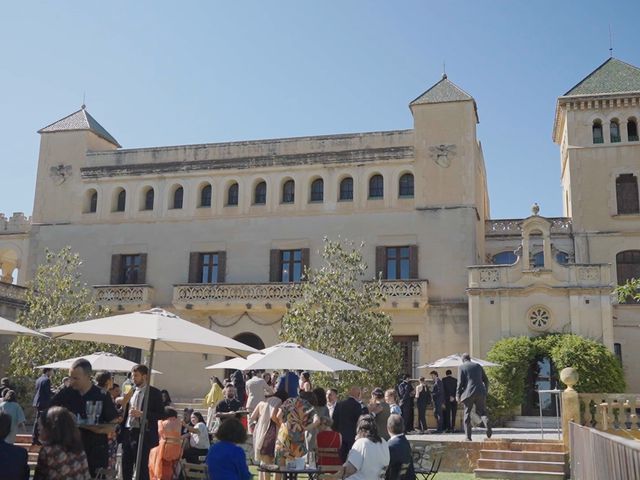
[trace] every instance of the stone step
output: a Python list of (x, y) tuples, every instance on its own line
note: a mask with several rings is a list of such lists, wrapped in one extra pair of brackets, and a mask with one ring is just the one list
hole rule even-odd
[(565, 478), (565, 474), (557, 472), (530, 471), (524, 472), (525, 471), (509, 470), (480, 469), (475, 469), (474, 471), (476, 478), (516, 480), (559, 480)]
[(561, 442), (512, 442), (510, 445), (510, 449), (513, 451), (526, 451), (549, 452), (558, 452), (565, 453), (565, 445)]
[(480, 459), (511, 460), (533, 461), (550, 462), (565, 462), (567, 456), (562, 452), (547, 452), (523, 450), (516, 451), (510, 450), (480, 450)]
[(565, 473), (565, 462), (546, 462), (536, 461), (514, 460), (508, 460), (486, 459), (482, 458), (478, 460), (477, 467), (480, 469), (515, 471), (552, 472)]

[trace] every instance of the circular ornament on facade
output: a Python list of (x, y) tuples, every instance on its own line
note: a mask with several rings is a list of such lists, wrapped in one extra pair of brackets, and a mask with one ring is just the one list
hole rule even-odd
[(533, 330), (543, 332), (548, 331), (551, 325), (552, 319), (549, 309), (543, 306), (538, 305), (529, 309), (527, 315), (527, 319), (529, 327)]

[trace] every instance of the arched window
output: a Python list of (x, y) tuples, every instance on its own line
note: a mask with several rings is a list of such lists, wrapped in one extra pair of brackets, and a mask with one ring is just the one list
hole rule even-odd
[(619, 124), (618, 120), (615, 119), (610, 122), (610, 142), (613, 143), (617, 143), (621, 141)]
[(239, 187), (237, 182), (233, 182), (229, 187), (227, 193), (227, 205), (230, 206), (236, 206), (238, 205), (239, 197)]
[(353, 201), (353, 177), (346, 177), (340, 182), (339, 195), (339, 201)]
[[(624, 285), (628, 280), (640, 278), (640, 250), (628, 250), (620, 252), (616, 255), (616, 263), (617, 281), (618, 285)], [(627, 299), (629, 303), (634, 301), (631, 299)]]
[(295, 197), (295, 185), (294, 181), (290, 179), (286, 181), (283, 185), (282, 190), (282, 203), (294, 203)]
[(405, 173), (400, 177), (399, 182), (399, 197), (414, 197), (414, 178), (413, 174), (409, 173)]
[(383, 177), (379, 174), (374, 174), (369, 180), (369, 199), (383, 198), (384, 194)]
[(600, 120), (596, 120), (593, 122), (592, 131), (593, 143), (596, 144), (600, 144), (604, 143), (603, 131), (602, 124)]
[(310, 198), (310, 202), (323, 202), (323, 196), (324, 186), (322, 178), (318, 178), (313, 181), (311, 185)]
[(182, 209), (183, 205), (183, 200), (184, 192), (183, 187), (179, 186), (174, 190), (173, 197), (173, 204), (172, 208), (175, 209)]
[(532, 269), (533, 268), (543, 268), (544, 266), (544, 252), (541, 251), (533, 255)]
[(497, 254), (492, 257), (493, 264), (500, 265), (510, 265), (514, 264), (517, 260), (516, 254), (512, 251), (504, 251)]
[(97, 209), (98, 194), (96, 190), (92, 189), (87, 192), (87, 203), (85, 209), (85, 213), (96, 213)]
[(639, 140), (637, 122), (635, 118), (629, 118), (627, 122), (627, 133), (628, 141), (637, 141)]
[(126, 192), (124, 189), (120, 189), (119, 193), (117, 195), (115, 210), (117, 212), (123, 212), (125, 211), (126, 203)]
[(566, 252), (560, 251), (559, 250), (556, 254), (556, 260), (558, 264), (564, 265), (568, 264), (569, 260), (569, 256)]
[(258, 205), (262, 205), (266, 204), (266, 198), (267, 186), (265, 181), (261, 181), (255, 186), (254, 197), (254, 204)]
[(149, 210), (147, 211), (153, 210), (154, 206), (154, 189), (152, 188), (148, 188), (145, 194), (145, 197), (144, 210)]
[(617, 214), (635, 214), (640, 213), (640, 209), (637, 177), (632, 174), (621, 174), (616, 179), (616, 188), (617, 210)]
[(200, 195), (200, 207), (211, 207), (212, 193), (212, 187), (210, 184), (206, 184), (201, 188)]

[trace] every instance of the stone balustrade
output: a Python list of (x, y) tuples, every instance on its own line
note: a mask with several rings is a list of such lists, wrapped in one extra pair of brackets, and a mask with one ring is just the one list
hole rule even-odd
[(5, 234), (26, 233), (30, 230), (31, 226), (31, 218), (26, 216), (21, 212), (14, 212), (12, 216), (8, 218), (2, 213), (0, 213), (0, 234)]
[(16, 285), (4, 282), (0, 282), (0, 298), (7, 300), (12, 301), (19, 304), (24, 304), (26, 292), (26, 288)]
[[(174, 285), (173, 296), (173, 305), (178, 308), (209, 310), (214, 309), (269, 309), (283, 310), (301, 296), (300, 284), (296, 283), (219, 283), (217, 284), (180, 284)], [(382, 292), (386, 300), (383, 308), (424, 308), (428, 302), (427, 288), (428, 280), (393, 280), (391, 281), (382, 281)], [(366, 286), (373, 282), (365, 282)]]
[[(522, 226), (523, 220), (519, 219), (500, 219), (496, 220), (487, 220), (485, 223), (485, 233), (489, 236), (507, 236), (511, 235), (520, 236), (522, 232)], [(553, 218), (547, 218), (547, 220), (551, 221), (551, 234), (567, 234), (571, 233), (572, 227), (572, 222), (570, 218), (564, 217), (557, 217)]]
[(208, 309), (236, 307), (244, 309), (257, 308), (276, 309), (286, 309), (289, 303), (300, 297), (299, 283), (220, 283), (216, 284), (174, 284), (173, 303), (177, 308), (198, 309)]
[(153, 287), (146, 285), (99, 285), (93, 286), (96, 297), (96, 301), (101, 305), (121, 311), (133, 311), (143, 309), (151, 308), (153, 300)]

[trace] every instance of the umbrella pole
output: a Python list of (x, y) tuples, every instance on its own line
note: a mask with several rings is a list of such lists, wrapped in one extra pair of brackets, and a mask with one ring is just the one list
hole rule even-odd
[(155, 346), (155, 340), (151, 339), (148, 367), (149, 371), (144, 393), (142, 414), (140, 418), (140, 430), (137, 448), (135, 473), (134, 480), (139, 480), (142, 467), (143, 468), (148, 468), (147, 464), (143, 466), (141, 460), (143, 448), (143, 444), (147, 423), (147, 419), (149, 396), (153, 362)]

